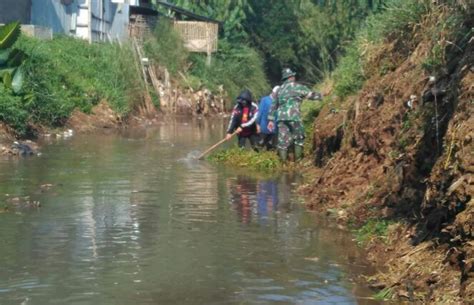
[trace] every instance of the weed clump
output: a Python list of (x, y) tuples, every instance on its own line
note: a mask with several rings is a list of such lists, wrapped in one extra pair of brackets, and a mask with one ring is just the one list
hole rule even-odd
[(356, 230), (355, 229), (356, 240), (359, 245), (363, 245), (374, 239), (379, 239), (385, 242), (387, 238), (388, 228), (391, 223), (390, 221), (386, 220), (373, 219), (369, 219), (363, 226)]
[(256, 152), (252, 150), (243, 149), (239, 148), (232, 148), (227, 150), (223, 150), (211, 155), (208, 159), (213, 162), (220, 163), (232, 166), (238, 167), (247, 168), (251, 170), (267, 172), (272, 172), (280, 170), (284, 167), (275, 153), (267, 151), (263, 152)]

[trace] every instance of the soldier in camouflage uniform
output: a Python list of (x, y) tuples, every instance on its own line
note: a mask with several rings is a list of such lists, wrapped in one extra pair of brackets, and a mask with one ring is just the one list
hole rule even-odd
[(268, 127), (271, 131), (274, 127), (275, 116), (277, 118), (278, 134), (278, 153), (282, 161), (287, 161), (288, 149), (294, 143), (294, 149), (295, 161), (299, 160), (303, 157), (304, 133), (304, 129), (301, 117), (300, 108), (303, 99), (320, 100), (322, 97), (320, 93), (314, 92), (306, 86), (296, 83), (295, 78), (296, 73), (288, 68), (282, 70), (282, 78), (283, 84), (281, 85), (274, 103), (268, 117), (269, 122)]

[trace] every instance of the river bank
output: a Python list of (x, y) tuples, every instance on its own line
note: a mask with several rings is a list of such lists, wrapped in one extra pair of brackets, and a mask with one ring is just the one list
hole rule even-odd
[[(469, 34), (473, 19), (462, 19), (450, 5), (432, 5), (422, 16), (411, 32), (404, 29), (398, 34), (371, 44), (359, 44), (364, 56), (359, 59), (362, 63), (361, 89), (344, 98), (335, 98), (323, 108), (315, 121), (312, 145), (313, 152), (307, 162), (315, 166), (305, 169), (309, 178), (300, 191), (306, 195), (309, 208), (329, 215), (336, 221), (354, 229), (362, 245), (368, 249), (368, 256), (377, 266), (384, 266), (377, 275), (368, 279), (384, 298), (428, 303), (471, 304), (474, 300), (474, 256), (473, 145), (474, 127), (472, 102), (474, 97), (474, 41)], [(451, 30), (440, 31), (440, 24)], [(455, 41), (445, 45), (443, 41)]]

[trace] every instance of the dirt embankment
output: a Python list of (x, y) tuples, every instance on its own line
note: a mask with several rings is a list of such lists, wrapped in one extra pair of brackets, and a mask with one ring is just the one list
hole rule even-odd
[(361, 226), (369, 220), (386, 220), (390, 224), (387, 239), (373, 239), (368, 245), (370, 258), (375, 262), (386, 267), (372, 281), (375, 286), (386, 291), (386, 296), (430, 303), (474, 303), (474, 172), (474, 120), (473, 116), (474, 86), (474, 38), (463, 51), (455, 45), (447, 46), (447, 60), (441, 74), (431, 77), (422, 67), (437, 42), (422, 38), (407, 41), (398, 38), (379, 47), (370, 54), (371, 77), (357, 96), (326, 106), (315, 121), (313, 146), (315, 167), (309, 171), (315, 179), (301, 189), (308, 197), (309, 208), (334, 212), (339, 221)]
[(51, 137), (68, 137), (76, 133), (88, 133), (120, 128), (126, 126), (130, 126), (151, 125), (159, 120), (159, 113), (152, 104), (145, 102), (135, 108), (137, 109), (125, 118), (117, 114), (106, 101), (102, 101), (97, 105), (93, 107), (90, 113), (86, 114), (78, 110), (74, 111), (70, 117), (66, 122), (63, 128), (58, 128), (52, 129), (38, 124), (30, 126), (32, 135), (27, 138), (18, 137), (14, 130), (0, 121), (0, 154), (9, 155), (21, 155), (36, 154), (40, 149), (36, 141), (38, 138), (46, 136)]

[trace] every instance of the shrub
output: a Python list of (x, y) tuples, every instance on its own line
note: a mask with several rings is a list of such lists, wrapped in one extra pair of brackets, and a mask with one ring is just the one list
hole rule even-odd
[(364, 50), (367, 45), (371, 45), (379, 43), (388, 38), (395, 37), (402, 38), (408, 40), (413, 33), (411, 30), (433, 6), (432, 1), (424, 0), (419, 1), (405, 0), (388, 0), (385, 6), (381, 13), (371, 15), (367, 19), (365, 26), (361, 29), (352, 43), (346, 50), (345, 54), (341, 59), (333, 74), (335, 82), (335, 93), (341, 97), (345, 97), (358, 91), (363, 85), (365, 81), (369, 76), (364, 73)]
[(160, 65), (165, 66), (172, 75), (177, 75), (178, 72), (183, 70), (188, 61), (188, 53), (184, 45), (183, 41), (178, 32), (174, 30), (172, 25), (169, 21), (162, 19), (155, 28), (152, 36), (145, 41), (144, 48), (146, 55), (152, 59), (157, 61)]
[(336, 94), (341, 97), (345, 97), (355, 92), (361, 88), (365, 80), (361, 62), (362, 61), (360, 52), (356, 41), (352, 46), (347, 49), (345, 56), (341, 59), (339, 64), (335, 70), (333, 75), (335, 83), (334, 88)]
[(206, 66), (206, 59), (205, 55), (195, 54), (190, 58), (193, 63), (190, 73), (193, 77), (200, 80), (200, 85), (204, 86), (212, 90), (217, 90), (218, 86), (223, 86), (231, 98), (235, 98), (243, 88), (250, 88), (255, 98), (268, 94), (270, 87), (264, 72), (263, 61), (260, 55), (254, 50), (248, 46), (231, 44), (225, 41), (221, 41), (219, 47), (219, 51), (213, 55), (211, 66)]
[(207, 58), (207, 54), (193, 53), (188, 53), (185, 48), (181, 38), (168, 21), (160, 21), (157, 26), (152, 37), (147, 40), (145, 44), (145, 49), (146, 55), (163, 66), (167, 68), (171, 75), (177, 76), (180, 72), (187, 77), (183, 80), (183, 85), (197, 90), (205, 87), (214, 92), (218, 91), (221, 86), (228, 94), (230, 98), (236, 97), (240, 91), (246, 88), (250, 89), (256, 98), (268, 93), (269, 85), (264, 71), (263, 60), (259, 54), (253, 49), (243, 44), (232, 44), (224, 40), (219, 40), (219, 48), (217, 52), (212, 54), (211, 65), (206, 64)]
[(433, 5), (431, 0), (420, 0), (416, 1), (410, 0), (388, 0), (381, 14), (375, 14), (367, 18), (366, 25), (362, 32), (369, 42), (375, 43), (385, 39), (393, 37), (408, 38), (412, 33), (411, 28), (421, 21), (422, 16), (430, 11)]
[(1, 83), (0, 86), (0, 121), (4, 122), (16, 130), (20, 135), (24, 135), (26, 132), (26, 126), (28, 115), (23, 106), (22, 98), (13, 94), (10, 90), (5, 88)]

